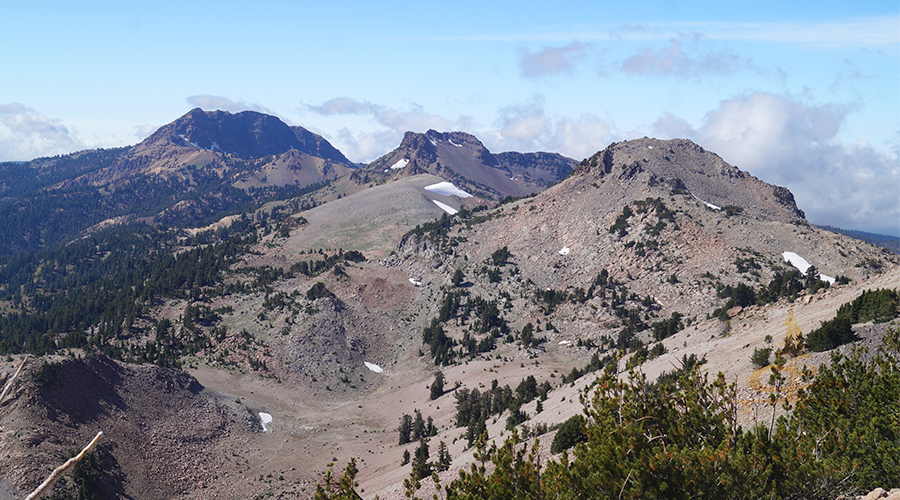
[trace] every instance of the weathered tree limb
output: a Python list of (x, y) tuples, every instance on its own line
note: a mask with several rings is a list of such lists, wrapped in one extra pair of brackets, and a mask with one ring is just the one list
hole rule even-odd
[(13, 376), (6, 384), (3, 389), (2, 393), (0, 393), (0, 403), (6, 395), (9, 390), (29, 359), (29, 355), (26, 355), (19, 367)]
[(103, 434), (101, 430), (86, 447), (76, 456), (68, 460), (62, 465), (55, 469), (41, 485), (25, 498), (25, 500), (33, 500), (38, 498), (45, 492), (66, 472), (70, 469), (90, 451), (98, 441)]

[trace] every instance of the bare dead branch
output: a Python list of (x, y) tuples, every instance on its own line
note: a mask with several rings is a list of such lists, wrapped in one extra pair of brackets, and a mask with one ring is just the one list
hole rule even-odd
[(19, 367), (13, 376), (6, 384), (3, 390), (0, 394), (0, 403), (3, 399), (4, 398), (16, 379), (19, 375), (27, 362), (30, 356), (26, 355)]
[(76, 456), (68, 460), (62, 465), (55, 469), (41, 485), (25, 498), (25, 500), (33, 500), (39, 498), (47, 490), (66, 472), (70, 469), (90, 451), (98, 441), (103, 434), (101, 430), (86, 447)]

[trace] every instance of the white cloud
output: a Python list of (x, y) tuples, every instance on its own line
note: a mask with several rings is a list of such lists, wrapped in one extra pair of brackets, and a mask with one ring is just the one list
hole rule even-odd
[(329, 116), (329, 115), (352, 114), (369, 114), (376, 115), (382, 111), (383, 107), (364, 101), (359, 101), (348, 98), (334, 98), (318, 106), (307, 106), (308, 109), (318, 114)]
[(432, 129), (439, 131), (447, 131), (453, 128), (453, 121), (442, 117), (438, 115), (426, 113), (421, 107), (417, 106), (408, 111), (402, 112), (390, 109), (386, 109), (381, 112), (375, 117), (380, 123), (398, 132), (413, 131), (422, 132)]
[(651, 128), (655, 137), (668, 139), (669, 138), (685, 138), (694, 136), (694, 129), (687, 120), (667, 112), (656, 121)]
[(59, 120), (53, 119), (19, 103), (0, 104), (0, 160), (9, 161), (31, 160), (37, 157), (68, 153), (89, 148), (93, 145), (80, 136), (76, 130)]
[(537, 77), (561, 73), (571, 73), (577, 63), (586, 56), (591, 46), (577, 41), (561, 47), (546, 47), (537, 53), (526, 49), (521, 50), (519, 64), (521, 74), (526, 77)]
[(506, 107), (500, 110), (495, 130), (482, 133), (486, 145), (492, 152), (513, 151), (553, 151), (580, 160), (604, 148), (611, 142), (618, 139), (621, 134), (612, 123), (604, 120), (592, 114), (585, 114), (578, 118), (563, 117), (555, 119), (545, 114), (543, 97), (535, 96), (530, 103)]
[(885, 154), (863, 140), (846, 145), (837, 136), (846, 116), (854, 110), (851, 106), (835, 104), (810, 104), (794, 97), (759, 92), (722, 101), (718, 108), (707, 113), (703, 125), (695, 130), (677, 117), (665, 116), (655, 123), (654, 134), (664, 137), (689, 137), (729, 162), (766, 182), (787, 187), (793, 192), (798, 205), (813, 223), (900, 234), (900, 160), (894, 155)]
[(407, 131), (425, 132), (429, 129), (434, 129), (440, 131), (446, 131), (453, 127), (453, 121), (434, 114), (426, 113), (422, 107), (414, 104), (409, 111), (401, 111), (365, 101), (360, 101), (349, 98), (334, 98), (318, 106), (306, 105), (307, 109), (316, 113), (327, 116), (336, 115), (370, 115), (378, 123), (402, 134)]
[(346, 128), (338, 130), (336, 136), (327, 137), (345, 156), (353, 161), (366, 162), (371, 161), (392, 150), (398, 146), (402, 140), (403, 134), (394, 130), (384, 130), (353, 132)]
[[(674, 77), (696, 81), (712, 76), (730, 76), (736, 73), (747, 71), (783, 82), (787, 76), (784, 70), (777, 67), (769, 69), (760, 67), (751, 58), (739, 56), (732, 51), (715, 48), (715, 42), (702, 33), (679, 34), (668, 39), (668, 45), (660, 48), (641, 47), (636, 49), (628, 56), (621, 60), (606, 63), (598, 58), (593, 58), (599, 76), (608, 76), (610, 71), (623, 73), (629, 76), (656, 77)], [(521, 76), (529, 78), (565, 73), (573, 73), (579, 64), (588, 61), (588, 55), (598, 51), (597, 43), (585, 43), (576, 41), (560, 47), (548, 46), (537, 52), (525, 49), (520, 50), (518, 64)], [(628, 32), (647, 32), (647, 28), (631, 27)], [(627, 42), (616, 40), (619, 45)]]
[(275, 115), (272, 111), (258, 104), (249, 103), (241, 100), (235, 101), (227, 97), (204, 94), (186, 97), (187, 103), (205, 110), (210, 110), (217, 109), (234, 113), (245, 111), (255, 111), (263, 113)]
[(660, 77), (673, 76), (695, 80), (700, 80), (703, 76), (714, 75), (726, 76), (745, 69), (761, 73), (749, 59), (743, 59), (728, 51), (703, 51), (699, 42), (704, 37), (696, 35), (691, 38), (691, 52), (686, 51), (682, 40), (672, 39), (668, 46), (656, 51), (649, 48), (641, 48), (621, 63), (620, 68), (624, 73), (634, 76), (649, 76)]
[(497, 123), (499, 127), (499, 135), (514, 143), (527, 144), (535, 142), (550, 133), (552, 122), (545, 114), (543, 97), (537, 96), (530, 103), (505, 107), (499, 111), (500, 116)]
[(143, 124), (134, 127), (134, 136), (141, 140), (145, 139), (154, 133), (159, 127), (155, 125)]
[(547, 150), (557, 152), (578, 160), (588, 157), (601, 150), (621, 135), (613, 123), (604, 120), (592, 114), (584, 114), (576, 119), (565, 118), (556, 121), (554, 125), (554, 132), (547, 142)]
[(347, 98), (334, 98), (320, 105), (306, 105), (305, 108), (315, 113), (327, 116), (338, 115), (370, 115), (375, 123), (382, 128), (378, 130), (374, 130), (354, 132), (345, 127), (339, 129), (336, 135), (322, 134), (332, 142), (351, 160), (364, 162), (373, 160), (398, 146), (406, 131), (423, 132), (433, 129), (443, 132), (460, 128), (461, 125), (471, 125), (471, 118), (463, 116), (454, 121), (435, 114), (428, 113), (420, 106), (413, 104), (409, 110), (402, 111), (364, 101)]

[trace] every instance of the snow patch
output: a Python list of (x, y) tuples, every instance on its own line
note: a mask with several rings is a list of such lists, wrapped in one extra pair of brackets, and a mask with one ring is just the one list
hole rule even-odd
[(404, 158), (399, 160), (389, 168), (392, 170), (395, 170), (404, 168), (409, 162), (409, 160)]
[(179, 137), (183, 140), (188, 142), (193, 146), (199, 148), (198, 144), (195, 142), (189, 141), (187, 140), (185, 135), (183, 134), (179, 134)]
[(449, 143), (454, 146), (461, 148), (465, 146), (458, 144), (454, 143), (452, 139), (448, 139)]
[[(811, 266), (807, 260), (793, 252), (786, 251), (782, 253), (783, 259), (788, 262), (800, 271), (801, 273), (806, 274), (810, 266)], [(820, 279), (831, 284), (835, 283), (835, 278), (819, 273)]]
[(431, 145), (437, 146), (437, 141), (436, 143), (435, 139), (429, 137), (429, 141), (433, 144)]
[(456, 209), (436, 200), (432, 200), (435, 204), (447, 213), (451, 215), (454, 215), (459, 212)]
[(564, 248), (560, 249), (558, 253), (561, 255), (566, 255), (570, 253), (570, 249), (567, 247), (562, 247)]
[(371, 371), (377, 373), (382, 373), (384, 370), (378, 365), (373, 363), (365, 362), (364, 361), (364, 365)]
[(699, 201), (703, 203), (708, 207), (714, 210), (721, 210), (721, 207), (718, 206), (705, 201), (696, 196), (691, 193), (692, 197)]
[(272, 422), (273, 418), (271, 414), (263, 412), (259, 412), (260, 421), (263, 432), (268, 432), (266, 425)]
[(457, 196), (461, 198), (467, 198), (472, 196), (472, 195), (458, 188), (454, 184), (444, 181), (423, 187), (425, 190), (433, 192), (437, 194), (448, 196)]
[(558, 345), (567, 345), (571, 344), (571, 341), (567, 340), (563, 340), (558, 343)]
[(414, 286), (418, 287), (422, 285), (421, 281), (419, 279), (413, 278), (412, 277), (408, 279), (410, 283), (412, 283)]

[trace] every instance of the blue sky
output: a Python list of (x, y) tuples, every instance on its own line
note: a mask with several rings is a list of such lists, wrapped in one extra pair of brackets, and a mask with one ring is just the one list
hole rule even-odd
[(5, 7), (1, 36), (3, 75), (0, 85), (0, 160), (23, 160), (84, 149), (134, 144), (192, 108), (264, 111), (323, 135), (354, 161), (369, 161), (398, 146), (405, 131), (462, 130), (477, 135), (491, 151), (555, 151), (581, 160), (615, 141), (640, 137), (689, 138), (764, 181), (789, 187), (811, 222), (900, 235), (900, 5), (896, 2), (689, 2), (678, 0), (623, 2), (447, 2), (203, 2), (52, 2), (36, 0)]

